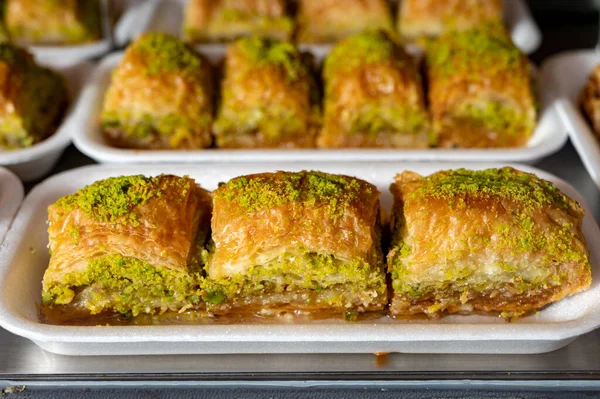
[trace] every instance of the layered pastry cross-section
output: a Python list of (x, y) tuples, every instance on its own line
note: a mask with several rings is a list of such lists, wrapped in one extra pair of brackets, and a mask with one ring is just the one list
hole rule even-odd
[(113, 73), (111, 82), (105, 96), (101, 116), (101, 122), (104, 135), (110, 144), (118, 147), (148, 149), (195, 149), (209, 147), (212, 141), (211, 131), (213, 114), (213, 80), (212, 67), (206, 59), (175, 37), (160, 33), (148, 33), (141, 36), (128, 47), (120, 63)]
[(536, 125), (536, 101), (533, 93), (530, 67), (527, 58), (512, 42), (505, 29), (498, 25), (489, 25), (484, 28), (449, 32), (430, 42), (426, 52), (426, 68), (429, 100), (433, 123), (439, 146), (446, 147), (480, 148), (493, 147), (513, 147), (522, 146), (526, 144)]
[(180, 312), (199, 309), (202, 305), (200, 294), (201, 270), (205, 257), (204, 246), (208, 237), (212, 202), (210, 193), (199, 187), (192, 178), (167, 175), (152, 177), (134, 175), (100, 180), (70, 195), (61, 198), (48, 208), (50, 262), (43, 279), (43, 302), (46, 307), (60, 307), (74, 318), (105, 313), (117, 313), (135, 316), (139, 314), (160, 314), (166, 312)]
[(389, 32), (393, 31), (391, 12), (388, 2), (384, 0), (299, 0), (298, 9), (298, 27), (297, 40), (301, 43), (324, 43), (335, 42), (348, 36), (359, 33), (366, 29), (381, 29)]
[(550, 183), (533, 175), (510, 168), (475, 171), (462, 169), (438, 172), (425, 177), (409, 171), (399, 174), (391, 188), (394, 198), (392, 239), (387, 261), (393, 287), (390, 314), (401, 317), (423, 314), (433, 316), (454, 313), (497, 312), (506, 317), (523, 315), (590, 287), (591, 271), (585, 237), (582, 232), (583, 209)]
[(285, 40), (290, 38), (294, 28), (293, 20), (288, 14), (288, 1), (284, 0), (188, 0), (184, 13), (183, 34), (184, 41), (195, 42), (221, 42), (234, 40), (241, 37), (257, 35)]
[(319, 125), (319, 99), (315, 80), (310, 64), (292, 43), (278, 40), (258, 37), (243, 38), (229, 46), (225, 62), (225, 70), (221, 90), (221, 101), (214, 126), (214, 132), (217, 146), (227, 148), (309, 148), (315, 146), (315, 138)]
[(58, 73), (50, 69), (37, 65), (32, 56), (25, 50), (8, 43), (0, 43), (0, 149), (16, 149), (30, 146), (44, 139), (53, 133), (57, 127), (67, 107), (68, 99), (67, 87), (64, 78)]
[(404, 40), (412, 41), (425, 37), (436, 37), (445, 32), (470, 29), (491, 23), (502, 23), (503, 0), (402, 0), (398, 12), (398, 30)]
[(414, 61), (404, 50), (382, 31), (372, 31), (359, 34), (348, 38), (337, 44), (325, 60), (323, 74), (325, 90), (323, 127), (318, 139), (318, 146), (323, 147), (377, 147), (400, 148), (424, 148), (433, 142), (428, 115), (425, 104), (421, 78)]
[(304, 311), (314, 313), (344, 313), (352, 317), (361, 311), (382, 310), (387, 303), (385, 275), (380, 239), (379, 193), (375, 186), (355, 178), (318, 172), (281, 172), (267, 173), (237, 177), (222, 185), (214, 193), (214, 209), (212, 223), (212, 243), (206, 268), (207, 276), (203, 289), (208, 309), (218, 314), (234, 311), (267, 314), (283, 311)]
[(78, 44), (101, 39), (101, 12), (98, 0), (4, 0), (1, 4), (4, 8), (4, 15), (6, 27), (9, 35), (12, 40), (20, 44), (69, 45)]

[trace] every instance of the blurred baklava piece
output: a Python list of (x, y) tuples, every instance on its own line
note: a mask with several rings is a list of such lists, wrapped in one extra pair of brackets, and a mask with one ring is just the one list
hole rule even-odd
[(323, 43), (334, 42), (367, 29), (375, 30), (380, 29), (391, 32), (393, 30), (391, 12), (388, 2), (384, 0), (299, 0), (298, 9), (298, 29), (297, 40), (301, 43)]
[(197, 43), (212, 42), (224, 42), (251, 35), (260, 35), (284, 40), (289, 39), (294, 27), (293, 20), (287, 13), (288, 4), (286, 0), (188, 0), (184, 13), (183, 36), (184, 40)]
[(199, 291), (202, 252), (209, 230), (211, 206), (211, 196), (190, 178), (165, 175), (150, 177), (137, 175), (110, 178), (96, 182), (72, 194), (61, 198), (48, 208), (50, 262), (43, 279), (43, 302), (46, 307), (58, 307), (73, 318), (114, 312), (134, 316), (140, 314), (161, 314), (168, 311), (180, 312), (201, 307)]
[(536, 101), (533, 93), (529, 62), (527, 58), (512, 42), (505, 30), (499, 24), (488, 28), (445, 33), (437, 40), (429, 43), (426, 53), (426, 67), (429, 100), (433, 123), (439, 146), (446, 147), (513, 147), (522, 146), (526, 144), (536, 125)]
[(318, 313), (346, 313), (352, 320), (360, 311), (383, 310), (387, 302), (385, 275), (382, 255), (379, 213), (379, 193), (376, 187), (359, 179), (345, 176), (306, 171), (297, 173), (277, 172), (237, 177), (222, 185), (214, 193), (214, 210), (212, 222), (212, 239), (204, 293), (208, 309), (218, 314), (236, 310), (269, 315), (281, 311), (303, 311)]
[(0, 43), (0, 149), (13, 149), (31, 146), (52, 134), (59, 124), (67, 106), (68, 100), (67, 88), (64, 79), (60, 74), (36, 64), (32, 56), (25, 50), (8, 43)]
[(323, 128), (318, 139), (318, 146), (323, 147), (377, 147), (400, 148), (426, 148), (432, 139), (428, 115), (425, 105), (421, 78), (414, 61), (402, 48), (381, 31), (374, 31), (359, 34), (348, 38), (337, 44), (325, 60), (323, 74), (325, 91)]
[(402, 0), (398, 9), (398, 29), (403, 39), (410, 41), (425, 37), (436, 37), (447, 31), (465, 30), (491, 23), (502, 23), (503, 9), (503, 0)]
[(15, 42), (25, 44), (61, 45), (72, 45), (101, 39), (101, 23), (100, 6), (98, 0), (4, 0), (4, 13), (6, 26), (10, 37)]
[(584, 112), (590, 123), (595, 134), (600, 138), (600, 64), (591, 73), (581, 94), (581, 104)]
[(315, 146), (315, 138), (319, 125), (319, 100), (317, 89), (310, 62), (289, 42), (257, 37), (241, 39), (229, 46), (225, 62), (225, 70), (221, 90), (221, 101), (214, 127), (217, 147), (228, 148), (306, 148)]
[(387, 260), (393, 288), (391, 314), (397, 316), (406, 316), (423, 313), (432, 316), (452, 313), (497, 312), (506, 317), (520, 316), (590, 287), (591, 271), (585, 239), (581, 229), (584, 212), (578, 203), (568, 197), (549, 182), (530, 174), (510, 168), (477, 171), (465, 170), (443, 171), (424, 177), (412, 172), (399, 174), (391, 188), (394, 198), (391, 248)]
[(206, 59), (175, 37), (159, 33), (149, 33), (141, 36), (128, 47), (119, 65), (112, 74), (112, 80), (105, 96), (101, 119), (104, 134), (110, 144), (118, 147), (148, 149), (196, 149), (210, 146), (213, 111), (213, 80), (212, 67)]

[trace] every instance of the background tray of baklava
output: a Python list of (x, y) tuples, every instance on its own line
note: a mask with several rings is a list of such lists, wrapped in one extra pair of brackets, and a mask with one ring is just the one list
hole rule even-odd
[(22, 182), (11, 172), (4, 168), (0, 167), (0, 243), (1, 245), (12, 221), (23, 199), (24, 192)]
[(596, 67), (600, 65), (600, 56), (596, 50), (584, 50), (572, 51), (558, 54), (547, 59), (542, 65), (542, 71), (548, 78), (552, 86), (553, 93), (556, 97), (556, 104), (557, 110), (570, 136), (572, 142), (580, 156), (582, 161), (596, 185), (600, 188), (600, 133), (595, 134), (589, 120), (584, 115), (582, 111), (583, 90), (586, 83)]
[[(201, 162), (291, 162), (314, 161), (479, 161), (495, 161), (532, 163), (559, 150), (567, 140), (567, 134), (558, 117), (552, 103), (545, 77), (539, 74), (532, 68), (540, 108), (536, 127), (524, 146), (507, 148), (455, 148), (397, 149), (373, 148), (304, 149), (271, 149), (263, 148), (241, 149), (216, 148), (202, 149), (162, 149), (158, 150), (119, 148), (111, 145), (103, 133), (100, 121), (104, 99), (112, 79), (112, 72), (119, 64), (123, 57), (123, 53), (114, 53), (103, 59), (94, 72), (78, 105), (77, 118), (73, 139), (79, 150), (99, 162), (162, 162), (180, 163)], [(221, 46), (212, 48), (203, 53), (215, 64), (224, 57), (226, 48)]]
[[(39, 312), (41, 280), (48, 263), (47, 207), (59, 198), (95, 181), (124, 174), (121, 165), (101, 165), (81, 168), (54, 176), (36, 187), (24, 202), (0, 253), (0, 324), (9, 331), (27, 338), (50, 352), (73, 355), (185, 354), (231, 353), (359, 353), (392, 352), (425, 353), (539, 353), (558, 349), (582, 334), (600, 326), (600, 281), (594, 277), (590, 289), (541, 309), (538, 313), (510, 321), (496, 316), (476, 315), (457, 315), (435, 319), (393, 320), (388, 317), (351, 322), (331, 319), (259, 324), (244, 322), (225, 324), (180, 325), (82, 326), (51, 325), (40, 322)], [(188, 175), (207, 190), (216, 189), (220, 183), (237, 176), (283, 169), (297, 171), (305, 169), (297, 166), (277, 164), (222, 164), (218, 165), (134, 165), (127, 167), (127, 173), (154, 176), (161, 174)], [(310, 169), (355, 176), (374, 184), (381, 193), (382, 207), (389, 212), (392, 198), (388, 188), (397, 173), (409, 170), (425, 175), (441, 170), (454, 169), (462, 165), (440, 163), (424, 164), (394, 163), (370, 165), (316, 163)], [(589, 260), (595, 277), (600, 272), (600, 230), (583, 198), (567, 183), (541, 170), (526, 166), (515, 166), (549, 181), (581, 205), (585, 211), (582, 229), (591, 252)], [(468, 169), (480, 169), (506, 166), (494, 164), (469, 164)]]

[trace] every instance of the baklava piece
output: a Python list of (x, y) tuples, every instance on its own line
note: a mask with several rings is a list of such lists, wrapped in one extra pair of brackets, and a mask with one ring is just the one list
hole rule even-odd
[(204, 293), (208, 309), (218, 314), (232, 311), (257, 313), (270, 315), (282, 311), (301, 311), (331, 314), (346, 312), (346, 317), (354, 318), (360, 312), (383, 309), (387, 302), (385, 275), (380, 239), (379, 204), (379, 193), (375, 186), (352, 177), (314, 172), (281, 172), (236, 177), (214, 191), (214, 210), (212, 222), (213, 247), (210, 251)]
[(288, 4), (286, 0), (189, 0), (186, 6), (184, 14), (183, 35), (184, 40), (197, 43), (212, 42), (224, 42), (247, 36), (258, 35), (285, 40), (289, 39), (294, 28), (293, 20), (287, 13)]
[(53, 133), (59, 124), (67, 106), (68, 96), (66, 85), (63, 77), (50, 69), (38, 66), (31, 55), (25, 50), (8, 43), (0, 43), (0, 149), (12, 149), (28, 147), (41, 141)]
[(222, 82), (221, 101), (214, 127), (217, 147), (228, 148), (307, 148), (315, 146), (315, 137), (319, 127), (319, 99), (313, 72), (308, 62), (292, 43), (257, 37), (243, 38), (229, 46), (225, 62), (225, 76)]
[(503, 28), (497, 25), (481, 29), (447, 33), (429, 44), (426, 56), (428, 86), (429, 90), (428, 94), (434, 129), (440, 146), (445, 147), (483, 148), (490, 147), (518, 147), (526, 144), (536, 125), (536, 101), (533, 93), (529, 62), (526, 57), (513, 43)]
[(386, 0), (299, 0), (298, 8), (298, 43), (325, 43), (334, 42), (367, 29), (375, 30), (380, 29), (390, 32), (393, 30), (391, 11)]
[(425, 105), (421, 78), (414, 61), (402, 48), (381, 31), (362, 33), (348, 38), (337, 44), (325, 61), (323, 73), (325, 91), (323, 128), (318, 139), (318, 146), (323, 147), (377, 147), (400, 148), (426, 148), (432, 140), (428, 115)]
[(402, 0), (398, 12), (398, 29), (403, 40), (412, 41), (426, 37), (436, 37), (447, 31), (465, 30), (491, 23), (502, 23), (503, 5), (503, 0)]
[(591, 125), (593, 131), (600, 139), (600, 64), (592, 71), (584, 88), (581, 94), (581, 103), (584, 113)]
[(94, 41), (101, 39), (101, 20), (99, 0), (4, 0), (6, 26), (10, 37), (14, 41), (21, 44), (70, 45)]
[(113, 73), (111, 82), (105, 97), (101, 118), (104, 135), (110, 144), (118, 147), (146, 149), (195, 149), (209, 147), (212, 141), (211, 132), (213, 113), (213, 84), (212, 67), (206, 59), (175, 37), (159, 33), (149, 33), (140, 37), (128, 47), (119, 65)]
[(430, 316), (454, 313), (495, 312), (507, 318), (526, 314), (565, 297), (590, 288), (591, 271), (585, 239), (581, 229), (584, 212), (580, 206), (550, 183), (533, 175), (510, 168), (477, 171), (465, 170), (443, 171), (424, 177), (412, 172), (398, 174), (391, 188), (394, 197), (392, 241), (387, 260), (393, 288), (391, 314), (399, 317), (425, 313)]
[(167, 175), (148, 177), (137, 175), (110, 178), (96, 182), (71, 195), (63, 197), (48, 208), (49, 222), (48, 234), (51, 259), (43, 279), (43, 304), (47, 307), (60, 307), (75, 318), (112, 312), (134, 316), (141, 314), (161, 314), (165, 312), (181, 312), (202, 308), (202, 303), (199, 294), (202, 267), (205, 254), (203, 248), (208, 236), (212, 203), (210, 194), (196, 185), (192, 178)]

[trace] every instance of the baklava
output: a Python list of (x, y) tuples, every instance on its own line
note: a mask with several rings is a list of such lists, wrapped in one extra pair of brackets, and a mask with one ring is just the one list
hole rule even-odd
[(284, 0), (189, 0), (184, 10), (183, 36), (184, 40), (197, 43), (214, 42), (224, 42), (247, 36), (258, 35), (285, 40), (290, 38), (294, 28), (293, 20), (288, 14), (288, 2)]
[(325, 90), (323, 127), (318, 139), (318, 146), (323, 147), (377, 147), (400, 148), (426, 148), (433, 140), (428, 115), (425, 105), (421, 78), (414, 61), (405, 51), (382, 31), (374, 31), (359, 34), (348, 38), (337, 44), (325, 60), (323, 74)]
[(47, 307), (60, 307), (75, 317), (113, 313), (135, 316), (141, 314), (161, 314), (165, 312), (182, 312), (202, 308), (200, 293), (201, 271), (205, 254), (203, 249), (208, 236), (212, 201), (210, 194), (196, 185), (192, 178), (167, 175), (148, 177), (133, 175), (100, 180), (72, 194), (61, 198), (48, 208), (50, 262), (43, 279), (43, 304)]
[(440, 147), (484, 148), (489, 147), (518, 147), (526, 144), (536, 125), (536, 100), (533, 93), (529, 62), (526, 57), (512, 42), (505, 29), (498, 25), (478, 29), (446, 33), (436, 40), (429, 43), (426, 53), (426, 69), (428, 84), (428, 95), (434, 130)]
[(212, 240), (204, 289), (204, 296), (209, 310), (216, 313), (247, 312), (269, 315), (281, 311), (306, 311), (312, 314), (325, 313), (345, 313), (347, 317), (354, 318), (360, 312), (384, 309), (387, 301), (379, 216), (379, 192), (375, 186), (353, 177), (306, 171), (296, 173), (279, 171), (275, 173), (267, 173), (237, 177), (222, 185), (214, 193), (212, 228)]
[(214, 127), (216, 146), (226, 148), (307, 148), (315, 146), (315, 137), (319, 127), (319, 100), (315, 80), (310, 64), (292, 43), (259, 37), (241, 39), (229, 46), (225, 62), (225, 70), (221, 90), (221, 101)]
[(21, 44), (66, 45), (80, 44), (101, 39), (101, 18), (99, 0), (4, 0), (4, 14), (6, 26), (10, 37), (14, 41)]
[(398, 30), (403, 40), (412, 41), (427, 37), (436, 37), (447, 31), (465, 30), (491, 23), (502, 23), (503, 5), (503, 0), (402, 0), (398, 10)]
[(105, 96), (101, 118), (102, 129), (105, 137), (110, 144), (117, 147), (147, 149), (198, 149), (210, 146), (212, 141), (211, 133), (213, 114), (213, 80), (212, 67), (206, 59), (176, 37), (160, 33), (147, 33), (140, 37), (128, 47), (119, 65), (113, 73), (111, 82)]
[(600, 138), (600, 64), (592, 71), (581, 94), (581, 105), (585, 115), (590, 123), (594, 133)]
[(299, 0), (298, 9), (298, 27), (297, 40), (301, 43), (325, 43), (334, 42), (367, 29), (375, 30), (379, 29), (392, 32), (393, 27), (390, 7), (386, 0)]
[(68, 95), (66, 84), (62, 75), (50, 69), (37, 65), (32, 56), (25, 50), (8, 43), (0, 43), (0, 149), (14, 149), (28, 147), (43, 140), (54, 132), (61, 120), (67, 107)]
[(387, 259), (393, 290), (390, 310), (392, 315), (402, 317), (423, 314), (433, 316), (454, 313), (494, 312), (508, 318), (526, 314), (565, 297), (587, 289), (591, 282), (591, 270), (585, 238), (581, 230), (584, 213), (581, 207), (552, 184), (533, 175), (510, 168), (475, 171), (462, 169), (438, 172), (426, 177), (410, 172), (398, 174), (391, 188), (394, 198), (391, 248)]

